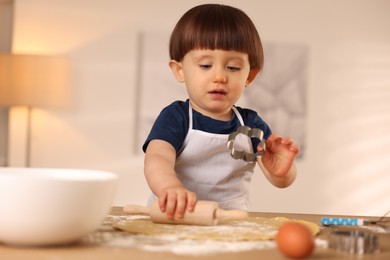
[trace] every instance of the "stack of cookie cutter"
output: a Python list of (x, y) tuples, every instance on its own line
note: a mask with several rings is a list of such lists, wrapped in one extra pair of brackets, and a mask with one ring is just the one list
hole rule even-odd
[(352, 254), (356, 254), (360, 255), (368, 253), (368, 254), (372, 253), (375, 254), (380, 252), (379, 241), (379, 237), (375, 234), (371, 232), (362, 231), (362, 226), (366, 227), (370, 225), (379, 225), (379, 223), (385, 222), (384, 218), (390, 211), (378, 220), (371, 220), (363, 218), (347, 217), (321, 217), (321, 225), (328, 227), (334, 227), (338, 226), (342, 227), (332, 231), (328, 239), (328, 247), (337, 251)]
[(337, 251), (352, 254), (356, 254), (360, 255), (368, 253), (380, 253), (378, 238), (376, 235), (358, 230), (335, 230), (330, 234), (328, 242), (328, 247)]
[[(247, 126), (240, 126), (237, 130), (237, 131), (230, 134), (228, 138), (227, 146), (228, 148), (231, 152), (231, 156), (235, 159), (241, 159), (247, 162), (255, 162), (258, 156), (262, 156), (264, 154), (265, 148), (265, 142), (264, 137), (263, 139), (264, 134), (262, 130), (258, 128), (251, 128)], [(262, 151), (258, 151), (255, 153), (250, 153), (240, 150), (235, 149), (234, 146), (234, 142), (237, 135), (240, 135), (238, 134), (243, 134), (249, 137), (250, 138), (258, 138), (262, 147)]]

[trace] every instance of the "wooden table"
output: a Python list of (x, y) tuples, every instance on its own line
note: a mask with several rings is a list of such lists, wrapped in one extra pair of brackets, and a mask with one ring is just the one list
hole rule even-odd
[[(223, 253), (203, 255), (179, 255), (172, 253), (145, 251), (141, 249), (111, 246), (104, 246), (97, 243), (86, 243), (82, 242), (75, 245), (60, 247), (26, 248), (5, 246), (0, 244), (0, 259), (11, 260), (15, 259), (44, 260), (53, 260), (70, 259), (74, 260), (117, 259), (153, 260), (157, 259), (161, 260), (190, 259), (204, 260), (213, 259), (222, 259), (226, 260), (237, 259), (243, 260), (252, 259), (286, 259), (276, 248), (270, 249)], [(340, 253), (330, 249), (317, 247), (309, 259), (386, 259), (390, 259), (390, 234), (378, 233), (381, 251), (379, 254), (351, 255), (344, 253)], [(301, 214), (256, 213), (251, 213), (251, 216), (273, 217), (278, 216), (283, 216), (288, 218), (308, 220), (318, 224), (320, 223), (321, 216), (317, 215)], [(333, 227), (322, 228), (318, 238), (327, 239)], [(113, 207), (111, 215), (124, 215), (120, 207)], [(121, 231), (112, 231), (116, 233)]]

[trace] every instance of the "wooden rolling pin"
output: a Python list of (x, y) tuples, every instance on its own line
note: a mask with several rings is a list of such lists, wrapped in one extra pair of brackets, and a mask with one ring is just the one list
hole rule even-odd
[(154, 201), (150, 207), (144, 207), (136, 205), (126, 205), (123, 210), (127, 213), (134, 214), (149, 215), (152, 221), (158, 223), (181, 224), (196, 225), (209, 226), (213, 225), (217, 225), (219, 220), (228, 218), (231, 219), (239, 219), (248, 217), (248, 212), (241, 210), (224, 210), (219, 208), (217, 202), (211, 201), (197, 201), (195, 208), (193, 212), (186, 211), (183, 218), (178, 218), (168, 219), (165, 212), (161, 212), (160, 207), (159, 209), (158, 201)]

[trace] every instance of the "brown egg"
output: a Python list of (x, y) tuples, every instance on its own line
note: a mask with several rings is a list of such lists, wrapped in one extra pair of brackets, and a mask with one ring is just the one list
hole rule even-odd
[(285, 256), (292, 258), (304, 258), (310, 256), (314, 248), (314, 238), (312, 232), (305, 225), (298, 222), (287, 222), (280, 227), (276, 236), (276, 242), (279, 249)]

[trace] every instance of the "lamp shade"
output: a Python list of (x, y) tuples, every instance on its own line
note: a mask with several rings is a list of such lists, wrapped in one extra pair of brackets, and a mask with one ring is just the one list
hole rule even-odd
[(33, 55), (18, 54), (0, 53), (0, 106), (23, 106), (46, 107), (62, 107), (67, 105), (69, 100), (68, 86), (69, 80), (69, 66), (68, 62), (65, 58), (53, 56)]

